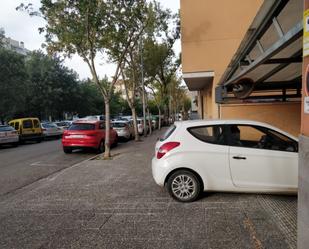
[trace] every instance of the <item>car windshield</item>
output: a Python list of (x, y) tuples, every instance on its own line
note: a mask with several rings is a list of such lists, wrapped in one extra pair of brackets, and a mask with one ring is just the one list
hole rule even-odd
[(9, 126), (0, 126), (0, 132), (11, 131), (15, 130), (14, 129), (13, 127)]
[(126, 127), (126, 123), (118, 122), (114, 122), (113, 125), (113, 127), (118, 128), (122, 128)]
[(176, 127), (177, 126), (173, 125), (168, 128), (168, 129), (163, 135), (160, 139), (160, 141), (164, 141), (165, 140), (175, 131)]
[(76, 124), (72, 124), (69, 128), (69, 130), (95, 130), (95, 124), (79, 123), (74, 123)]

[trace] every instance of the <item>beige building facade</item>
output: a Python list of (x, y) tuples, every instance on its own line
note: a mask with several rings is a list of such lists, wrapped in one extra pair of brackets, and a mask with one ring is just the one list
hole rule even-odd
[[(284, 93), (289, 97), (283, 97), (284, 101), (276, 96), (284, 92), (275, 86), (271, 91), (264, 91), (270, 84), (261, 85), (262, 92), (254, 91), (248, 99), (239, 99), (234, 97), (231, 90), (231, 86), (227, 87), (229, 92), (225, 93), (226, 101), (218, 101), (218, 94), (216, 88), (229, 80), (225, 77), (228, 70), (235, 60), (250, 37), (263, 23), (264, 18), (274, 7), (277, 1), (249, 0), (224, 0), (220, 1), (206, 0), (181, 0), (181, 29), (182, 63), (183, 77), (189, 89), (198, 92), (198, 111), (201, 118), (236, 118), (249, 119), (267, 122), (298, 136), (300, 131), (301, 109), (300, 98), (296, 93), (296, 89), (285, 89)], [(277, 40), (277, 32), (274, 28), (274, 22), (265, 31), (265, 33), (247, 56), (249, 61), (243, 61), (248, 64), (258, 60)], [(283, 33), (287, 32), (300, 18), (302, 11), (298, 10), (303, 5), (293, 3), (280, 7), (281, 12), (277, 17), (281, 22)], [(264, 65), (246, 74), (243, 78), (250, 78), (254, 83), (259, 82), (259, 77), (275, 68), (278, 64), (267, 64), (263, 70)], [(293, 21), (293, 25), (285, 21), (290, 12), (296, 13)], [(247, 65), (243, 66), (239, 62), (239, 67), (234, 74), (245, 71)], [(293, 65), (298, 71), (296, 75), (301, 74), (301, 61), (299, 65)], [(269, 98), (261, 99), (261, 95), (265, 96), (269, 95)], [(287, 77), (282, 75), (278, 82)], [(290, 68), (289, 73), (293, 73)]]

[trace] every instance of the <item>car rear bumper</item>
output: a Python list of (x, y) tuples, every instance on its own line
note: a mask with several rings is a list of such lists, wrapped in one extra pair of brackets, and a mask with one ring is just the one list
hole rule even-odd
[(165, 164), (165, 160), (161, 160), (156, 158), (157, 157), (153, 157), (152, 162), (152, 174), (155, 181), (158, 185), (163, 187), (165, 182), (165, 179), (167, 175), (167, 168)]
[(85, 147), (92, 148), (97, 148), (99, 145), (97, 141), (93, 140), (85, 141), (70, 139), (62, 139), (62, 143), (63, 147), (72, 147), (81, 148)]
[(124, 138), (129, 139), (130, 137), (130, 133), (126, 131), (116, 130), (117, 134), (119, 138)]

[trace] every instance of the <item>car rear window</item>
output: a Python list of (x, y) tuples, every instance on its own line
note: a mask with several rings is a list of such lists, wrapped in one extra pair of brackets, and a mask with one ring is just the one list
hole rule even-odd
[(118, 122), (114, 122), (113, 125), (113, 127), (118, 128), (122, 128), (127, 126), (127, 124), (125, 123)]
[(170, 137), (173, 132), (175, 131), (176, 127), (177, 126), (174, 125), (170, 126), (160, 139), (160, 141), (164, 141), (165, 140), (169, 137)]
[(14, 128), (10, 126), (0, 126), (0, 132), (10, 131), (14, 131)]
[(214, 125), (210, 126), (204, 126), (192, 127), (188, 128), (189, 133), (196, 138), (202, 141), (207, 143), (218, 144), (222, 145), (227, 143), (226, 142), (224, 136), (224, 132), (222, 126), (218, 125)]
[(72, 124), (69, 128), (69, 130), (95, 130), (95, 124), (94, 124), (78, 123), (76, 124)]

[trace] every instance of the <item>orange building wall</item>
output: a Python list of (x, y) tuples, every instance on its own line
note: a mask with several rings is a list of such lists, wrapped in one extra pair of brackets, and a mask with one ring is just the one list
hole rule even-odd
[(214, 71), (215, 75), (213, 85), (202, 91), (204, 104), (204, 117), (213, 118), (218, 118), (218, 106), (215, 102), (214, 90), (228, 65), (238, 48), (244, 36), (263, 2), (263, 0), (222, 0), (218, 1), (212, 0), (180, 0), (181, 32), (182, 60), (182, 71), (185, 73), (205, 71)]
[(259, 121), (268, 123), (275, 126), (296, 136), (298, 136), (300, 132), (301, 120), (301, 102), (294, 102), (292, 103), (269, 103), (247, 104), (234, 104), (222, 105), (220, 106), (221, 118), (226, 119), (247, 119)]
[(248, 28), (252, 22), (263, 1), (264, 0), (222, 0), (218, 1), (210, 0), (181, 0), (181, 31), (182, 53), (182, 68), (183, 72), (193, 72), (214, 70), (216, 76), (221, 76), (225, 70), (232, 57), (236, 51)]

